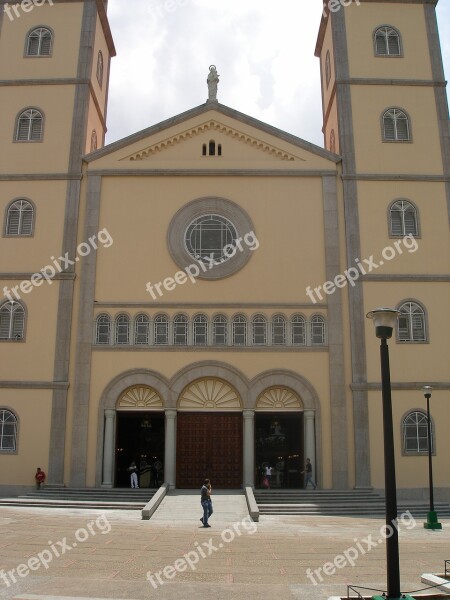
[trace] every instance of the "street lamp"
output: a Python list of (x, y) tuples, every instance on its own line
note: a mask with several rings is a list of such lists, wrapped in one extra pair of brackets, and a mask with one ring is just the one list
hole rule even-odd
[(375, 327), (376, 337), (381, 340), (380, 350), (381, 368), (383, 414), (384, 449), (385, 489), (386, 540), (387, 574), (387, 596), (374, 596), (373, 599), (396, 600), (402, 598), (412, 598), (401, 594), (400, 587), (399, 554), (397, 519), (397, 505), (394, 444), (390, 375), (389, 356), (387, 340), (391, 338), (400, 311), (388, 308), (379, 308), (368, 313), (366, 317), (373, 320)]
[(424, 525), (424, 528), (433, 530), (442, 529), (442, 524), (438, 522), (437, 513), (434, 509), (433, 473), (432, 472), (432, 449), (431, 426), (431, 422), (429, 401), (432, 393), (432, 386), (424, 386), (423, 391), (427, 404), (427, 420), (428, 442), (428, 454), (429, 476), (429, 486), (430, 508), (427, 514), (427, 521)]

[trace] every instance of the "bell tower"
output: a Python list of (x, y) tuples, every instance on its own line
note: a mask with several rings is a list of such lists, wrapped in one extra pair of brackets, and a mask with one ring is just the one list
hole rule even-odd
[[(30, 440), (29, 448), (20, 454), (21, 468), (36, 461), (48, 470), (48, 483), (63, 483), (71, 327), (75, 274), (75, 265), (61, 259), (75, 257), (83, 156), (104, 144), (105, 134), (110, 60), (115, 51), (106, 11), (107, 0), (40, 0), (36, 2), (9, 3), (2, 0), (0, 4), (0, 90), (2, 110), (0, 117), (0, 196), (3, 234), (0, 238), (1, 285), (0, 308), (7, 302), (20, 313), (21, 319), (15, 321), (15, 335), (11, 337), (6, 317), (2, 323), (0, 381), (25, 408), (21, 416), (21, 427), (27, 432), (38, 419), (43, 431), (40, 440)], [(48, 446), (43, 450), (42, 439), (49, 438)]]
[[(374, 465), (367, 440), (372, 409), (368, 399), (379, 381), (378, 362), (374, 348), (373, 332), (366, 324), (365, 312), (380, 306), (399, 307), (404, 299), (413, 299), (427, 314), (430, 336), (439, 329), (439, 315), (449, 297), (449, 285), (450, 151), (448, 104), (436, 15), (437, 0), (397, 1), (361, 0), (357, 2), (329, 3), (322, 18), (315, 52), (321, 64), (324, 146), (342, 156), (343, 208), (345, 221), (346, 259), (349, 268), (365, 258), (373, 257), (377, 267), (368, 270), (348, 290), (348, 301), (352, 374), (351, 395), (355, 436), (354, 441), (355, 487), (374, 486)], [(406, 342), (398, 351), (404, 367), (401, 374), (393, 372), (393, 384), (404, 391), (405, 407), (407, 391), (415, 389), (421, 370), (426, 361), (424, 345), (415, 344), (399, 335), (393, 343)], [(418, 247), (414, 252), (400, 251), (401, 241), (407, 234), (413, 235)], [(434, 336), (431, 351), (439, 353), (439, 340)], [(394, 212), (399, 207), (409, 207), (403, 215)], [(445, 381), (445, 372), (435, 374), (436, 379)], [(424, 335), (422, 342), (432, 342)]]

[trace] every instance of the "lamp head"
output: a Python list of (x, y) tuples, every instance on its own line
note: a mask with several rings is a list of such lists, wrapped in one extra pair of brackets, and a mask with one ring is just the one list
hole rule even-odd
[(389, 308), (379, 308), (367, 313), (366, 317), (373, 320), (375, 327), (376, 337), (382, 339), (390, 339), (392, 336), (393, 330), (397, 322), (398, 317), (400, 313), (398, 310)]
[(422, 390), (425, 397), (426, 398), (430, 398), (432, 394), (432, 386), (426, 385), (427, 386), (423, 386)]

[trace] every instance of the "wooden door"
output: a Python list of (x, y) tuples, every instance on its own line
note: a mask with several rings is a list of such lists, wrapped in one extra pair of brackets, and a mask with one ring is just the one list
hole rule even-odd
[(232, 489), (241, 487), (243, 479), (242, 474), (243, 457), (242, 452), (242, 434), (243, 426), (241, 413), (187, 413), (179, 412), (177, 416), (177, 488), (200, 488), (205, 478), (210, 478), (213, 488)]

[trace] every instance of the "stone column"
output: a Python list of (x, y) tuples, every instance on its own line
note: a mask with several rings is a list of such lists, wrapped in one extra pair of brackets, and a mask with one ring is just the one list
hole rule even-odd
[(116, 409), (105, 409), (105, 416), (104, 438), (103, 457), (103, 476), (102, 487), (112, 488), (113, 486), (114, 449), (115, 443), (115, 423)]
[(165, 409), (165, 454), (164, 477), (164, 482), (171, 488), (175, 488), (176, 480), (176, 419), (177, 411), (174, 409)]
[(312, 410), (304, 410), (304, 433), (305, 437), (304, 441), (305, 459), (310, 458), (313, 468), (313, 478), (317, 484), (316, 477), (316, 455), (315, 450), (316, 446), (315, 433), (315, 412)]
[(252, 410), (243, 410), (243, 468), (244, 466), (243, 480), (244, 486), (250, 486), (254, 488), (254, 467), (255, 469), (254, 460), (254, 416), (255, 412)]

